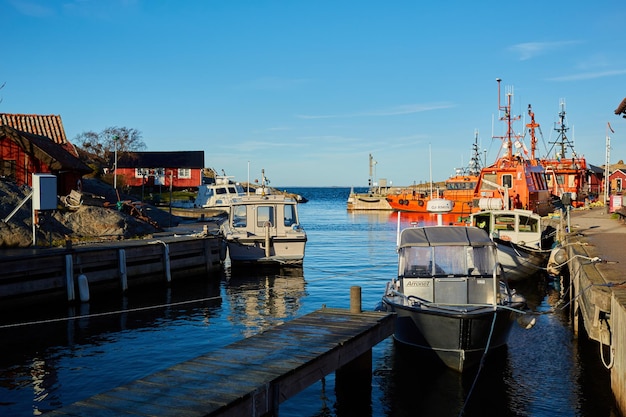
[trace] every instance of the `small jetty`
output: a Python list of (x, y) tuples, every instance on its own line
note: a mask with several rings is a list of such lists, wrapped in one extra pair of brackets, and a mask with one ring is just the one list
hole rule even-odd
[(575, 334), (587, 334), (590, 339), (598, 342), (599, 356), (610, 373), (611, 389), (622, 415), (626, 415), (626, 281), (623, 266), (626, 262), (626, 253), (623, 249), (626, 242), (626, 226), (615, 217), (601, 209), (574, 210), (569, 217), (567, 226), (563, 225), (559, 228), (568, 232), (564, 238), (570, 284), (569, 298), (571, 317)]
[[(324, 308), (207, 354), (179, 364), (128, 384), (77, 402), (49, 413), (50, 416), (182, 416), (251, 416), (278, 415), (279, 404), (330, 373), (336, 371), (336, 386), (344, 384), (351, 389), (362, 384), (371, 388), (372, 348), (393, 333), (393, 314), (377, 312), (355, 312), (352, 306), (349, 310)], [(357, 400), (351, 396), (346, 401)], [(362, 394), (357, 401), (364, 401)]]
[(156, 281), (168, 282), (194, 274), (203, 274), (216, 273), (221, 270), (224, 248), (220, 238), (210, 233), (207, 226), (205, 231), (196, 235), (173, 235), (142, 239), (111, 242), (94, 243), (78, 246), (69, 245), (64, 248), (28, 249), (16, 250), (14, 254), (0, 257), (0, 268), (3, 272), (0, 278), (0, 300), (4, 308), (10, 304), (24, 305), (43, 297), (53, 300), (58, 299), (65, 302), (86, 301), (84, 297), (90, 292), (95, 294), (105, 290), (118, 289), (121, 293), (131, 287)]

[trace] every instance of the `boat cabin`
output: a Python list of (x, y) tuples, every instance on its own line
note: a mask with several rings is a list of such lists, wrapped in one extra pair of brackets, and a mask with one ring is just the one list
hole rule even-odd
[(540, 216), (528, 210), (514, 209), (516, 210), (493, 210), (475, 213), (470, 216), (471, 225), (485, 230), (490, 236), (531, 247), (539, 248), (542, 240), (542, 233), (543, 229)]
[(198, 188), (198, 193), (196, 197), (194, 205), (201, 208), (228, 207), (232, 203), (234, 199), (245, 195), (246, 193), (243, 187), (238, 183), (233, 182), (228, 176), (218, 176), (214, 177), (202, 177), (202, 183)]
[(497, 279), (495, 268), (496, 263), (495, 246), (485, 231), (472, 227), (443, 227), (434, 226), (428, 227), (410, 228), (403, 230), (400, 236), (398, 273), (401, 283), (400, 291), (406, 296), (412, 296), (425, 301), (444, 304), (490, 304), (495, 302)]

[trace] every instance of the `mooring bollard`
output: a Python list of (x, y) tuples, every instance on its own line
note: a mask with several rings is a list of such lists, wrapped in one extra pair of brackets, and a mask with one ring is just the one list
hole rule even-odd
[(362, 312), (361, 307), (361, 287), (359, 286), (352, 286), (350, 289), (350, 312), (353, 313), (360, 313)]

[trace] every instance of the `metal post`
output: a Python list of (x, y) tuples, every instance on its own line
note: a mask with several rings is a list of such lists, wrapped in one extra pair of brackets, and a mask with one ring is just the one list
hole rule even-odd
[(169, 200), (169, 227), (172, 227), (172, 195), (173, 171), (170, 171), (170, 182), (169, 191), (170, 195)]
[(117, 176), (117, 144), (118, 136), (113, 136), (114, 144), (114, 189), (116, 189), (116, 185), (117, 181), (116, 182)]

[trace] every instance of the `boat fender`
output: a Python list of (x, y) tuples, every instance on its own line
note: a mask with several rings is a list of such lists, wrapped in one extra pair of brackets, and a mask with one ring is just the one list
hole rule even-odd
[(421, 208), (422, 207), (424, 206), (424, 201), (422, 200), (418, 200), (418, 204)]
[(89, 287), (88, 280), (86, 276), (87, 275), (82, 274), (77, 277), (79, 290), (80, 300), (82, 302), (87, 302), (90, 300)]

